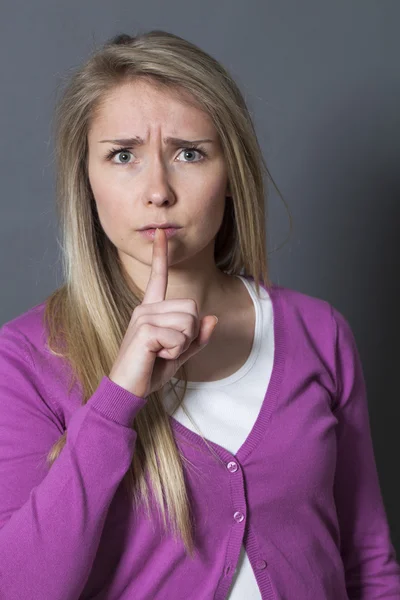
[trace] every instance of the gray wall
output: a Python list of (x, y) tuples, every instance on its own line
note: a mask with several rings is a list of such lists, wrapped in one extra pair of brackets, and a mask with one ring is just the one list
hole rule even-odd
[(114, 34), (159, 28), (181, 35), (203, 47), (228, 67), (244, 92), (254, 119), (269, 168), (294, 218), (294, 234), (280, 250), (272, 251), (287, 238), (289, 224), (283, 203), (270, 184), (268, 231), (272, 281), (327, 300), (345, 315), (353, 328), (365, 370), (374, 446), (383, 495), (396, 550), (400, 556), (400, 493), (398, 480), (400, 399), (397, 384), (399, 319), (397, 307), (400, 297), (397, 273), (399, 254), (396, 242), (400, 195), (400, 110), (399, 37), (400, 4), (394, 0), (337, 0), (333, 2), (284, 0), (183, 2), (178, 0), (137, 2), (116, 0), (54, 2), (49, 0), (2, 2), (0, 26), (0, 101), (1, 161), (0, 277), (1, 281), (0, 325), (41, 302), (62, 281), (54, 208), (54, 173), (51, 121), (57, 86), (68, 69), (82, 63), (92, 48)]

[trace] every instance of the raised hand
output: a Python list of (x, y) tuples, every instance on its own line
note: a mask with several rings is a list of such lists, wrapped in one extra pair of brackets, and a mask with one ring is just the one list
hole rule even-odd
[(165, 300), (168, 281), (168, 240), (163, 229), (157, 229), (154, 237), (151, 273), (142, 303), (134, 309), (132, 316), (115, 362), (108, 378), (139, 397), (147, 397), (151, 392), (161, 389), (168, 380), (173, 377), (181, 365), (207, 345), (216, 326), (216, 317), (209, 315), (199, 320), (197, 305), (193, 299), (177, 299)]

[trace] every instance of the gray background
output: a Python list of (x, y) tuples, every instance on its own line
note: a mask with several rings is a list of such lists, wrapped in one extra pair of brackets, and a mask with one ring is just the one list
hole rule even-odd
[(399, 435), (398, 346), (400, 292), (397, 280), (399, 257), (397, 238), (400, 192), (400, 113), (399, 34), (400, 4), (394, 0), (323, 1), (319, 0), (218, 1), (186, 2), (176, 0), (139, 2), (112, 0), (55, 2), (51, 0), (17, 1), (1, 4), (0, 35), (0, 103), (1, 161), (0, 277), (1, 281), (0, 325), (39, 303), (62, 282), (55, 214), (53, 145), (51, 123), (58, 85), (69, 69), (83, 63), (91, 49), (118, 32), (137, 33), (150, 29), (165, 29), (199, 45), (227, 66), (244, 93), (272, 176), (287, 203), (294, 220), (294, 231), (288, 242), (289, 222), (285, 206), (273, 186), (269, 184), (268, 225), (271, 277), (274, 282), (329, 301), (348, 318), (356, 338), (366, 375), (372, 434), (382, 491), (396, 551), (400, 555)]

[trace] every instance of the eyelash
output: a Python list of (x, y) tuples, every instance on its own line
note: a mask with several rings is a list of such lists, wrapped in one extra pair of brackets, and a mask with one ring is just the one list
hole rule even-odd
[[(112, 148), (106, 155), (106, 160), (111, 161), (114, 156), (120, 153), (124, 152), (131, 153), (130, 149), (129, 148), (125, 148), (121, 147), (123, 148)], [(188, 150), (190, 151), (194, 150), (200, 153), (203, 157), (207, 157), (208, 153), (201, 147), (199, 146), (194, 145), (183, 148), (181, 149), (184, 150)], [(193, 161), (196, 162), (202, 162), (202, 160), (198, 161)], [(125, 164), (123, 163), (114, 163), (117, 164)], [(189, 165), (190, 163), (192, 161), (189, 161)], [(129, 163), (124, 163), (127, 164), (131, 164)]]

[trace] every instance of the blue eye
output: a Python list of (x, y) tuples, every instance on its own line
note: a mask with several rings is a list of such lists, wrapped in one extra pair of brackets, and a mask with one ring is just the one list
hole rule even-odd
[[(202, 150), (201, 150), (197, 147), (192, 147), (190, 148), (186, 148), (181, 151), (184, 152), (197, 152), (204, 157), (207, 154)], [(190, 162), (200, 162), (198, 161), (187, 161)]]
[[(106, 160), (112, 161), (113, 157), (119, 154), (132, 154), (129, 148), (113, 148), (106, 154)], [(203, 158), (208, 156), (207, 152), (202, 148), (198, 146), (187, 147), (182, 149), (182, 151), (189, 152), (196, 152), (200, 154)], [(196, 161), (189, 160), (191, 161), (182, 161), (187, 163), (196, 162), (202, 162), (203, 159)], [(115, 164), (130, 164), (126, 160)]]
[(118, 154), (131, 154), (130, 150), (126, 148), (113, 148), (107, 153), (106, 158), (107, 160), (111, 161), (114, 156)]

